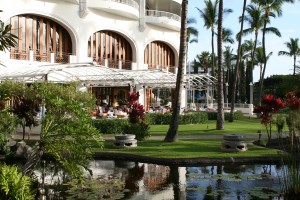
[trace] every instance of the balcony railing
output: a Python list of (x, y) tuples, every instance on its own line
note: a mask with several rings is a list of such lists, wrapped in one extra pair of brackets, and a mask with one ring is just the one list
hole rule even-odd
[(163, 11), (153, 10), (147, 10), (146, 12), (146, 16), (157, 17), (167, 17), (169, 19), (174, 20), (179, 22), (181, 21), (181, 17), (173, 13)]
[(51, 59), (50, 52), (41, 53), (39, 50), (36, 50), (33, 54), (33, 60), (39, 62), (51, 62)]
[(72, 55), (67, 53), (61, 52), (50, 52), (52, 51), (41, 52), (38, 50), (35, 51), (31, 50), (24, 50), (14, 49), (14, 50), (10, 52), (10, 58), (13, 59), (20, 60), (24, 60), (40, 62), (60, 63), (69, 63), (70, 55)]
[(93, 57), (93, 62), (96, 62), (97, 64), (111, 68), (118, 69), (122, 69), (131, 70), (132, 68), (132, 61), (130, 60), (121, 60), (115, 59), (117, 60), (113, 59), (101, 58), (96, 59), (96, 57)]
[(137, 9), (139, 9), (139, 4), (133, 0), (110, 0), (108, 1), (115, 2), (125, 4)]
[(176, 66), (160, 66), (152, 64), (148, 64), (148, 70), (161, 70), (166, 72), (175, 73), (176, 73)]
[(24, 60), (29, 60), (30, 56), (30, 52), (29, 50), (25, 51), (27, 50), (20, 50), (16, 49), (12, 52), (11, 50), (10, 57), (11, 59)]
[(70, 54), (64, 53), (62, 53), (56, 52), (54, 58), (54, 62), (57, 63), (69, 63)]

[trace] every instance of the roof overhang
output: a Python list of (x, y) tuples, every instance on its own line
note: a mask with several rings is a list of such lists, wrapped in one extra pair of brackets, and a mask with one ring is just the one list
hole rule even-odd
[[(109, 68), (104, 66), (96, 65), (93, 63), (76, 63), (72, 64), (60, 64), (44, 65), (19, 68), (12, 67), (1, 69), (0, 78), (1, 81), (9, 79), (16, 81), (20, 81), (29, 83), (32, 82), (43, 82), (45, 81), (59, 83), (65, 83), (77, 81), (84, 83), (86, 86), (95, 87), (119, 87), (131, 85), (141, 85), (156, 88), (158, 87), (163, 88), (175, 88), (176, 84), (176, 74), (159, 70), (122, 70)], [(184, 75), (183, 84), (187, 86), (188, 85), (190, 89), (204, 89), (211, 85), (215, 84), (216, 80), (215, 78), (207, 74), (193, 74), (189, 75)]]

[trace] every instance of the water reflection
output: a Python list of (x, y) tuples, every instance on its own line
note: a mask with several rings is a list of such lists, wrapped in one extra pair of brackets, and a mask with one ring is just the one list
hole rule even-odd
[[(280, 188), (278, 176), (278, 170), (281, 166), (269, 165), (228, 165), (196, 166), (191, 167), (169, 166), (158, 165), (146, 163), (123, 161), (96, 160), (90, 163), (93, 173), (92, 177), (86, 174), (88, 178), (106, 180), (118, 179), (123, 183), (125, 191), (122, 199), (181, 199), (200, 200), (204, 199), (208, 200), (215, 199), (254, 199), (267, 197), (268, 199), (278, 197), (280, 193)], [(67, 193), (63, 192), (67, 189), (63, 188), (63, 184), (69, 181), (68, 176), (53, 163), (44, 163), (36, 173), (40, 184), (40, 188), (45, 188), (45, 191), (51, 191), (52, 195), (56, 194), (55, 199), (66, 199)]]

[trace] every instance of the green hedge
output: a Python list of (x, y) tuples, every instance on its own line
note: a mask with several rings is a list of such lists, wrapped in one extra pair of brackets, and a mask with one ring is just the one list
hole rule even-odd
[[(208, 120), (217, 120), (217, 112), (207, 112), (208, 118)], [(241, 111), (238, 111), (234, 112), (234, 120), (238, 120), (242, 118), (244, 116), (242, 112)], [(224, 113), (225, 120), (229, 120), (229, 117), (230, 113), (226, 113), (228, 112)]]
[[(99, 133), (106, 134), (121, 134), (126, 126), (128, 127), (128, 120), (126, 119), (97, 119), (95, 120), (94, 121), (94, 125), (99, 131)], [(217, 118), (217, 114), (216, 112), (194, 111), (196, 112), (191, 112), (187, 114), (181, 115), (179, 117), (179, 124), (202, 124), (207, 122), (207, 120), (216, 120)], [(170, 124), (172, 118), (172, 114), (152, 113), (148, 113), (145, 118), (146, 120), (146, 124), (151, 125), (166, 125)], [(239, 111), (237, 111), (234, 115), (234, 119), (237, 120), (242, 118), (243, 117), (243, 113)], [(229, 113), (225, 113), (225, 120), (229, 120)]]
[[(207, 113), (205, 112), (192, 112), (187, 114), (179, 116), (179, 124), (201, 124), (205, 123), (208, 119)], [(166, 125), (170, 124), (172, 117), (173, 116), (169, 113), (170, 114), (154, 113), (149, 113), (147, 114), (146, 115), (146, 123), (150, 125)]]
[(92, 121), (94, 121), (94, 125), (99, 131), (99, 133), (106, 134), (122, 134), (124, 127), (128, 125), (128, 120), (126, 119), (120, 119), (116, 118), (118, 119), (97, 119)]

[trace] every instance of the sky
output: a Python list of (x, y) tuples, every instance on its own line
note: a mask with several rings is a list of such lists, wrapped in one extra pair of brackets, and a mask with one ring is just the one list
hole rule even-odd
[[(278, 37), (272, 34), (266, 34), (266, 53), (273, 52), (267, 64), (265, 78), (277, 74), (293, 74), (293, 58), (286, 56), (278, 56), (278, 51), (289, 51), (284, 43), (290, 41), (290, 38), (300, 38), (300, 1), (296, 0), (294, 4), (284, 4), (282, 8), (283, 12), (281, 17), (277, 17), (271, 20), (271, 24), (268, 26), (276, 27), (281, 33), (281, 37)], [(199, 54), (203, 51), (207, 51), (211, 52), (211, 34), (210, 30), (205, 28), (204, 24), (196, 7), (202, 10), (205, 7), (204, 0), (190, 0), (188, 7), (188, 17), (192, 17), (197, 20), (197, 24), (193, 24), (192, 26), (198, 29), (199, 33), (198, 39), (198, 43), (193, 43), (189, 44), (188, 53), (188, 61), (193, 61), (197, 54)], [(233, 12), (224, 17), (223, 26), (232, 30), (235, 38), (236, 33), (240, 30), (240, 24), (238, 21), (238, 17), (242, 15), (243, 0), (223, 0), (224, 4), (224, 8), (229, 8), (233, 10)], [(254, 75), (254, 82), (259, 81), (259, 68), (256, 66), (253, 73)], [(242, 39), (244, 40), (252, 38), (254, 41), (254, 35), (250, 35)], [(231, 45), (235, 49), (234, 52), (236, 55), (237, 42)], [(217, 41), (215, 36), (215, 52), (217, 52)], [(244, 23), (244, 29), (249, 27), (247, 23)], [(260, 33), (258, 37), (261, 42), (262, 34)], [(227, 46), (231, 44), (223, 44)], [(300, 57), (296, 60), (300, 61)]]

